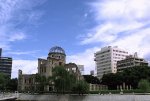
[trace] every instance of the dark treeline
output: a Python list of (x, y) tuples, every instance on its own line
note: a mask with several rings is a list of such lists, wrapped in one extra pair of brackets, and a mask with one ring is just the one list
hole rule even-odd
[(104, 74), (101, 80), (101, 83), (108, 86), (108, 89), (112, 90), (117, 89), (117, 86), (122, 85), (124, 83), (126, 85), (131, 85), (133, 89), (137, 89), (138, 88), (138, 84), (140, 80), (145, 79), (150, 82), (150, 67), (146, 67), (139, 66), (135, 67), (127, 68), (120, 72), (118, 72), (115, 74), (112, 73), (108, 74)]
[(91, 75), (83, 75), (84, 78), (87, 83), (96, 84), (100, 84), (100, 80), (96, 77)]
[(11, 92), (16, 91), (17, 91), (17, 89), (18, 79), (16, 78), (11, 79), (6, 75), (2, 73), (0, 73), (0, 91), (13, 91)]

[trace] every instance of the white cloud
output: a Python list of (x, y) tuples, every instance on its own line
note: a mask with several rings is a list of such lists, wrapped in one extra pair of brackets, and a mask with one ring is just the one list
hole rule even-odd
[[(37, 25), (35, 26), (39, 25), (37, 23), (43, 14), (43, 12), (33, 8), (39, 5), (40, 5), (46, 1), (47, 0), (1, 0), (0, 3), (0, 48), (2, 48), (6, 50), (11, 50), (12, 44), (12, 42), (17, 41), (23, 40), (27, 38), (28, 36), (26, 30), (26, 29), (28, 26), (29, 25)], [(13, 60), (12, 75), (12, 77), (17, 77), (18, 69), (22, 69), (24, 73), (35, 73), (37, 68), (37, 61), (33, 60)], [(16, 52), (10, 52), (10, 53), (19, 55), (24, 54), (35, 53), (33, 52), (23, 52), (20, 51)], [(27, 26), (24, 26), (25, 25)]]
[[(89, 30), (89, 31), (83, 38), (81, 42), (82, 45), (86, 45), (91, 44), (96, 45), (93, 43), (99, 44), (98, 49), (104, 46), (112, 45), (113, 46), (119, 46), (119, 48), (125, 49), (131, 53), (138, 52), (139, 56), (141, 57), (145, 57), (149, 55), (150, 51), (149, 45), (150, 41), (150, 16), (149, 12), (150, 8), (150, 0), (97, 0), (94, 2), (88, 3), (91, 8), (92, 14), (94, 15), (94, 19), (93, 20), (97, 22), (97, 25)], [(91, 48), (92, 49), (88, 49), (84, 52), (71, 56), (72, 61), (74, 61), (80, 63), (80, 60), (83, 65), (84, 65), (90, 69), (95, 67), (95, 64), (93, 60), (94, 56), (93, 56), (95, 51)], [(87, 50), (92, 50), (90, 51), (86, 52), (88, 51)]]
[(94, 53), (101, 48), (95, 47), (93, 47), (95, 48), (87, 49), (85, 52), (76, 54), (68, 56), (67, 57), (67, 61), (68, 63), (71, 62), (75, 63), (79, 65), (84, 65), (84, 69), (85, 67), (84, 71), (85, 69), (84, 73), (86, 74), (89, 74), (90, 70), (95, 70), (95, 66), (93, 65), (95, 65), (94, 58)]
[(0, 24), (1, 24), (5, 23), (11, 19), (12, 15), (12, 13), (18, 0), (12, 0), (14, 1), (6, 0), (4, 2), (4, 0), (0, 2), (0, 9), (1, 7), (0, 14)]
[(9, 22), (12, 17), (12, 15), (13, 9), (16, 7), (14, 7), (17, 1), (17, 0), (12, 1), (12, 2), (9, 0), (4, 0), (6, 1), (1, 1), (0, 4), (0, 9), (1, 7), (0, 14), (0, 44), (1, 42), (0, 47), (7, 49), (10, 48), (9, 41), (9, 37), (11, 37), (12, 36), (13, 38), (12, 30), (11, 23)]
[[(126, 34), (125, 32), (136, 30), (145, 26), (149, 24), (150, 22), (150, 17), (149, 13), (150, 5), (150, 1), (148, 0), (104, 0), (100, 1), (98, 0), (95, 2), (90, 4), (91, 8), (93, 9), (93, 13), (95, 16), (95, 20), (98, 24), (96, 27), (92, 28), (90, 32), (90, 37), (89, 34), (85, 37), (81, 43), (82, 44), (86, 44), (100, 42), (112, 43), (114, 40), (118, 39), (118, 35), (120, 37), (121, 35)], [(141, 28), (140, 30), (142, 30)], [(130, 34), (129, 32), (128, 34)]]
[[(11, 45), (11, 41), (15, 41), (24, 40), (28, 36), (24, 27), (23, 28), (23, 24), (30, 25), (38, 25), (37, 22), (41, 17), (43, 14), (43, 12), (42, 11), (34, 10), (32, 9), (36, 6), (41, 4), (46, 1), (44, 0), (26, 0), (4, 0), (0, 1), (0, 47), (7, 49), (10, 49)], [(20, 25), (21, 23), (22, 27)], [(17, 27), (18, 25), (19, 27), (19, 28)], [(27, 27), (26, 25), (25, 27)]]
[(21, 69), (22, 70), (24, 74), (33, 74), (37, 73), (37, 67), (38, 63), (37, 60), (13, 60), (12, 73), (12, 78), (14, 78), (18, 77), (18, 70)]
[(2, 26), (0, 24), (0, 46), (1, 48), (10, 49), (11, 43), (12, 41), (16, 41), (23, 40), (28, 36), (23, 32), (15, 31), (10, 27), (6, 25)]
[(116, 45), (129, 50), (132, 52), (136, 51), (140, 52), (141, 57), (142, 56), (145, 56), (150, 50), (147, 45), (150, 41), (150, 16), (149, 12), (150, 8), (150, 1), (148, 0), (96, 0), (96, 2), (92, 3), (90, 3), (90, 6), (92, 10), (95, 17), (95, 19), (94, 19), (98, 24), (98, 25), (91, 29), (89, 33), (91, 34), (87, 34), (85, 38), (81, 41), (81, 44), (100, 43), (98, 44), (105, 45)]
[(10, 35), (8, 40), (11, 41), (22, 40), (26, 38), (26, 35), (23, 33), (15, 33), (17, 34), (13, 34), (11, 37)]
[(101, 24), (92, 29), (88, 35), (87, 33), (87, 35), (81, 43), (82, 44), (96, 43), (99, 42), (108, 43), (112, 42), (117, 39), (120, 34), (120, 33), (123, 35), (129, 34), (127, 33), (122, 33), (121, 32), (129, 31), (134, 30), (143, 26), (143, 24), (141, 23), (134, 22), (130, 22), (125, 24), (119, 25), (118, 23), (114, 23), (108, 22), (104, 24)]
[(149, 44), (150, 40), (149, 35), (150, 37), (150, 28), (147, 28), (143, 29), (139, 31), (131, 33), (130, 36), (123, 37), (110, 44), (111, 45), (116, 46), (116, 45), (123, 48), (128, 50), (129, 52), (133, 54), (134, 52), (138, 52), (141, 58), (142, 57), (143, 57), (149, 54), (150, 50)]
[(40, 50), (35, 50), (33, 51), (15, 51), (7, 52), (4, 54), (8, 54), (21, 55), (32, 55), (38, 52)]
[(150, 2), (149, 0), (97, 0), (96, 2), (92, 3), (91, 4), (92, 8), (95, 12), (96, 18), (96, 20), (101, 20), (103, 19), (108, 21), (113, 20), (125, 21), (140, 20), (146, 19), (149, 20), (149, 16)]

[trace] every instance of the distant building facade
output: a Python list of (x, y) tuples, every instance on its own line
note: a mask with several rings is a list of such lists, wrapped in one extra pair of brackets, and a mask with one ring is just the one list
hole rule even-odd
[(83, 74), (84, 76), (84, 65), (77, 65), (78, 68), (82, 76)]
[(150, 61), (148, 61), (148, 66), (150, 66)]
[(106, 90), (109, 88), (105, 85), (100, 84), (100, 80), (96, 77), (91, 75), (83, 75), (84, 79), (89, 85), (89, 91), (97, 91)]
[(36, 90), (36, 86), (35, 77), (36, 74), (23, 74), (21, 70), (19, 70), (18, 73), (18, 91), (26, 91), (24, 90), (28, 91), (32, 91), (31, 90), (33, 91)]
[(90, 73), (90, 75), (94, 76), (94, 70), (91, 70)]
[(7, 75), (11, 78), (12, 64), (12, 58), (10, 57), (2, 57), (2, 48), (0, 48), (0, 73), (3, 73)]
[(148, 62), (144, 59), (143, 58), (139, 58), (137, 55), (137, 53), (133, 54), (135, 55), (131, 55), (127, 56), (124, 60), (117, 61), (117, 70), (120, 71), (125, 70), (123, 69), (128, 68), (136, 66), (148, 66)]
[(95, 91), (108, 90), (108, 87), (105, 85), (98, 84), (94, 84), (90, 83), (89, 86), (89, 91)]
[(117, 61), (125, 59), (128, 54), (128, 52), (117, 47), (118, 46), (112, 47), (113, 46), (109, 46), (107, 47), (101, 48), (101, 50), (96, 52), (95, 55), (95, 59), (94, 59), (96, 63), (97, 72), (97, 76), (99, 79), (102, 78), (103, 74), (112, 73), (116, 73), (117, 71)]
[[(48, 55), (47, 59), (43, 59), (39, 58), (38, 61), (38, 73), (37, 73), (38, 75), (43, 76), (45, 76), (47, 78), (52, 76), (52, 72), (53, 68), (55, 68), (57, 66), (64, 66), (67, 71), (74, 74), (78, 80), (83, 79), (83, 77), (82, 77), (80, 72), (76, 64), (74, 63), (72, 63), (66, 64), (66, 56), (65, 52), (61, 47), (55, 46), (56, 47), (52, 47), (49, 52)], [(18, 91), (26, 91), (32, 88), (32, 89), (36, 90), (38, 82), (34, 82), (37, 80), (35, 80), (35, 76), (36, 74), (23, 74), (21, 70), (19, 70), (18, 77)], [(46, 91), (50, 91), (52, 87), (47, 86), (43, 89)]]
[(80, 71), (78, 67), (79, 66), (74, 63), (67, 63), (69, 64), (65, 64), (65, 66), (64, 66), (69, 73), (74, 74), (78, 81), (79, 80), (83, 80), (83, 76), (82, 76)]

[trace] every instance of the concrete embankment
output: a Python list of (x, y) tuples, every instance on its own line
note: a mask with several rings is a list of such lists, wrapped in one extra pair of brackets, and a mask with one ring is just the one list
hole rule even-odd
[(77, 95), (57, 95), (59, 96), (55, 95), (47, 95), (49, 94), (45, 95), (47, 94), (43, 95), (36, 95), (24, 94), (20, 94), (18, 100), (33, 101), (31, 100), (38, 101), (150, 101), (150, 95), (116, 95), (118, 94), (112, 95), (114, 94), (106, 95), (85, 95), (81, 96)]

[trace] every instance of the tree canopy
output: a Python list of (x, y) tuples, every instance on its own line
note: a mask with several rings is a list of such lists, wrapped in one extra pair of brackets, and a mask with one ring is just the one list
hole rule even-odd
[(83, 75), (84, 78), (87, 83), (96, 84), (100, 84), (100, 80), (98, 78), (91, 75)]
[(64, 68), (66, 67), (60, 66), (59, 67), (55, 67), (53, 70), (53, 79), (55, 90), (56, 91), (60, 93), (71, 92), (81, 94), (87, 93), (89, 88), (88, 83), (83, 80), (77, 80), (77, 79), (74, 73), (71, 73)]
[(65, 91), (70, 92), (72, 89), (76, 81), (76, 77), (72, 74), (71, 74), (62, 66), (58, 66), (60, 67), (55, 67), (53, 70), (53, 80), (55, 89), (57, 92), (64, 93)]
[(74, 90), (72, 91), (79, 94), (80, 95), (81, 94), (88, 93), (89, 89), (89, 87), (88, 83), (82, 80), (78, 80), (80, 81), (76, 82), (76, 86), (75, 84), (72, 90)]
[(144, 67), (139, 66), (135, 67), (127, 68), (125, 70), (121, 72), (117, 72), (116, 74), (111, 73), (109, 74), (104, 74), (101, 80), (102, 81), (101, 83), (108, 86), (109, 89), (117, 89), (117, 85), (122, 85), (124, 83), (127, 85), (131, 85), (133, 89), (134, 87), (134, 89), (138, 88), (138, 84), (141, 79), (145, 79), (149, 81), (150, 81), (150, 68), (148, 67)]
[(0, 73), (0, 91), (16, 91), (17, 89), (18, 79), (17, 78), (11, 79), (10, 78), (10, 77), (2, 73)]

